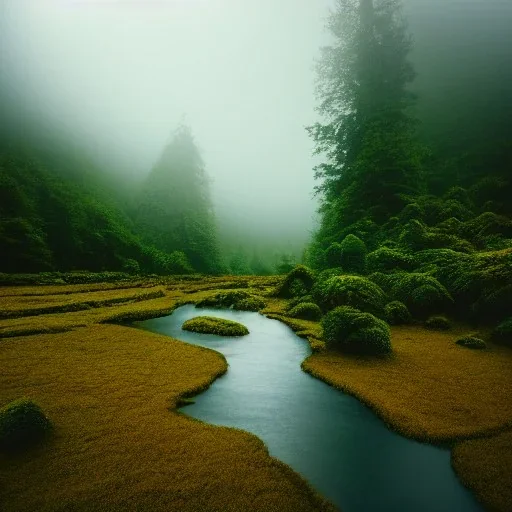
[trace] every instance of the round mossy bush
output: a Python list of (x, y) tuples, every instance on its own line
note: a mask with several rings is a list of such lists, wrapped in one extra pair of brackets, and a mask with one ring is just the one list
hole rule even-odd
[(334, 242), (329, 246), (325, 252), (325, 257), (327, 265), (331, 267), (335, 267), (341, 264), (342, 252), (342, 247), (340, 243)]
[(367, 248), (364, 242), (359, 238), (352, 234), (348, 234), (343, 240), (340, 245), (340, 260), (341, 266), (346, 272), (353, 273), (363, 273), (365, 270), (365, 263), (367, 251)]
[(291, 317), (304, 319), (311, 320), (318, 320), (322, 315), (321, 309), (315, 303), (309, 302), (300, 303), (291, 309), (288, 313)]
[(369, 273), (376, 272), (387, 272), (401, 270), (410, 270), (413, 266), (413, 261), (412, 257), (399, 250), (386, 247), (382, 247), (368, 254), (366, 260), (366, 268)]
[(379, 355), (380, 354), (387, 354), (392, 351), (389, 326), (383, 321), (369, 313), (365, 313), (349, 306), (342, 306), (334, 309), (325, 315), (321, 322), (324, 340), (328, 348), (337, 349), (350, 353)]
[(331, 277), (314, 289), (316, 302), (327, 310), (344, 305), (351, 306), (360, 310), (374, 314), (379, 315), (383, 314), (384, 308), (387, 301), (386, 295), (380, 287), (365, 277), (349, 275)]
[(392, 325), (397, 325), (408, 324), (412, 321), (412, 317), (406, 305), (399, 301), (392, 301), (385, 306), (384, 311), (384, 316), (387, 322)]
[(451, 328), (451, 324), (449, 320), (444, 316), (436, 315), (437, 316), (432, 316), (427, 319), (425, 323), (426, 327), (433, 330), (448, 330)]
[(197, 303), (195, 307), (204, 308), (208, 307), (213, 308), (230, 308), (235, 310), (248, 311), (258, 311), (264, 308), (266, 305), (265, 301), (260, 297), (251, 294), (243, 290), (237, 290), (235, 291), (221, 292), (206, 298)]
[(396, 300), (403, 302), (408, 307), (412, 314), (422, 317), (427, 317), (433, 313), (437, 313), (445, 311), (453, 305), (453, 299), (443, 285), (436, 279), (428, 274), (416, 273), (397, 273), (392, 276), (392, 284), (390, 288), (390, 295)]
[(249, 334), (249, 331), (246, 326), (237, 322), (220, 318), (208, 316), (200, 316), (188, 320), (182, 325), (182, 329), (188, 331), (206, 334), (213, 334), (221, 336), (243, 336)]
[(25, 398), (20, 398), (9, 403), (0, 409), (0, 448), (4, 451), (19, 451), (31, 446), (42, 440), (52, 428), (51, 423), (42, 410), (37, 404), (30, 400)]
[(310, 291), (313, 285), (315, 276), (313, 271), (309, 268), (303, 265), (298, 265), (291, 270), (275, 290), (275, 295), (281, 297), (286, 298), (297, 297), (305, 295)]
[(456, 344), (461, 345), (461, 346), (473, 349), (484, 349), (487, 347), (486, 342), (481, 339), (471, 335), (469, 335), (461, 338), (456, 341)]

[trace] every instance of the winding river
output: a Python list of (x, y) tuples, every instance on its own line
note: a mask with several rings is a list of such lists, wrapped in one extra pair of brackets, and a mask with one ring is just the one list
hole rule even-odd
[[(308, 344), (285, 325), (256, 313), (227, 310), (200, 309), (187, 305), (175, 310), (172, 315), (138, 323), (144, 329), (171, 336), (189, 343), (211, 348), (225, 355), (229, 365), (228, 372), (214, 382), (210, 388), (196, 397), (195, 403), (184, 408), (185, 413), (208, 423), (240, 428), (255, 434), (266, 443), (271, 455), (285, 462), (302, 475), (321, 493), (346, 512), (483, 512), (482, 508), (467, 489), (460, 484), (450, 465), (450, 451), (407, 439), (389, 430), (375, 414), (353, 397), (342, 393), (303, 372), (299, 365), (311, 353)], [(226, 338), (183, 331), (181, 327), (184, 321), (199, 315), (210, 315), (238, 321), (248, 327), (250, 334), (242, 338)]]

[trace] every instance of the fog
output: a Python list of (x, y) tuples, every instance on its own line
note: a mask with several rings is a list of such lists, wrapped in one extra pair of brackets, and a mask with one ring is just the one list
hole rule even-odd
[(230, 0), (105, 1), (98, 0), (36, 1), (3, 0), (1, 22), (2, 72), (9, 77), (7, 86), (20, 94), (26, 109), (37, 110), (45, 119), (57, 121), (60, 128), (82, 138), (99, 154), (114, 155), (129, 176), (142, 176), (148, 172), (178, 123), (184, 119), (191, 126), (211, 177), (214, 203), (221, 219), (228, 212), (239, 224), (305, 241), (311, 227), (316, 206), (313, 198), (312, 145), (303, 127), (314, 122), (314, 60), (327, 37), (323, 27), (329, 1), (265, 0), (257, 2)]
[[(176, 126), (184, 120), (191, 126), (212, 181), (213, 198), (219, 220), (232, 236), (248, 232), (284, 243), (304, 244), (314, 224), (315, 210), (313, 168), (317, 160), (312, 155), (313, 145), (304, 128), (317, 120), (314, 64), (321, 46), (331, 41), (323, 26), (333, 0), (143, 0), (0, 0), (1, 93), (16, 118), (37, 116), (40, 126), (48, 126), (86, 144), (97, 156), (123, 172), (122, 181), (140, 180), (149, 172)], [(458, 127), (470, 126), (472, 119), (464, 119), (468, 102), (480, 102), (482, 112), (487, 108), (486, 95), (469, 88), (473, 94), (457, 104), (461, 77), (476, 84), (476, 79), (498, 82), (507, 58), (508, 27), (511, 2), (498, 0), (446, 1), (409, 0), (404, 3), (417, 46), (413, 53), (427, 126), (439, 126), (432, 107), (459, 109)], [(464, 45), (482, 41), (486, 54), (464, 53)], [(495, 49), (489, 69), (472, 67), (472, 62), (486, 63), (490, 47)], [(495, 111), (488, 110), (488, 117), (502, 116), (509, 121), (503, 102)], [(455, 128), (445, 121), (445, 139)], [(448, 51), (438, 51), (441, 38)], [(501, 89), (508, 89), (508, 81), (503, 79)], [(489, 46), (490, 33), (497, 44)], [(458, 44), (462, 59), (456, 56)]]

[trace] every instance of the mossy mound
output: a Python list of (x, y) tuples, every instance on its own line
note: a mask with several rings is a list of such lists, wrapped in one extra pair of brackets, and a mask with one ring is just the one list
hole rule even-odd
[(363, 273), (365, 269), (365, 263), (367, 251), (367, 248), (364, 242), (359, 238), (353, 234), (348, 234), (341, 243), (339, 248), (340, 252), (340, 263), (342, 268), (349, 273)]
[(34, 445), (44, 439), (52, 427), (51, 423), (42, 410), (37, 404), (30, 400), (25, 398), (21, 398), (11, 402), (0, 409), (0, 450), (8, 452), (17, 452)]
[(421, 317), (425, 317), (435, 313), (443, 312), (450, 308), (453, 304), (453, 299), (443, 285), (436, 279), (428, 274), (418, 273), (398, 273), (387, 277), (387, 283), (390, 289), (390, 294), (393, 298), (402, 302), (407, 306), (413, 315)]
[(471, 335), (469, 335), (461, 338), (456, 341), (456, 345), (457, 344), (467, 348), (476, 349), (483, 349), (487, 348), (486, 342), (481, 339)]
[(428, 329), (437, 330), (449, 330), (451, 327), (451, 323), (446, 317), (439, 315), (429, 317), (426, 321), (425, 325)]
[(334, 309), (325, 315), (321, 323), (323, 330), (323, 336), (327, 347), (351, 353), (377, 355), (390, 353), (392, 349), (391, 343), (389, 326), (383, 321), (371, 314), (362, 312), (354, 308), (347, 306), (342, 306)]
[(350, 306), (363, 311), (378, 315), (382, 315), (388, 298), (380, 287), (365, 277), (349, 275), (331, 277), (314, 289), (315, 299), (324, 309), (329, 310), (339, 306)]
[(291, 317), (304, 319), (311, 320), (318, 320), (322, 316), (322, 312), (320, 308), (317, 304), (310, 302), (303, 302), (305, 303), (300, 303), (291, 309), (288, 313)]
[(212, 334), (222, 336), (243, 336), (249, 334), (249, 330), (242, 324), (233, 321), (215, 317), (207, 316), (200, 316), (188, 320), (182, 325), (182, 329), (188, 331), (206, 334)]
[(492, 334), (492, 340), (496, 343), (512, 347), (512, 316), (499, 324), (494, 330)]
[(404, 271), (411, 270), (413, 266), (413, 258), (407, 254), (399, 250), (386, 247), (382, 247), (368, 254), (366, 260), (366, 268), (369, 273), (378, 272), (386, 272), (402, 270)]
[(274, 295), (285, 298), (298, 297), (308, 294), (313, 285), (315, 276), (313, 271), (309, 268), (303, 265), (298, 265), (289, 272), (281, 283), (276, 289)]
[(392, 325), (399, 325), (408, 324), (412, 322), (412, 317), (406, 305), (399, 301), (392, 301), (385, 306), (384, 311), (384, 317), (387, 322)]
[(205, 298), (197, 303), (195, 307), (202, 308), (225, 308), (243, 311), (258, 311), (262, 309), (266, 306), (266, 302), (261, 297), (253, 295), (243, 290), (236, 290), (238, 291), (222, 292), (218, 293), (210, 297)]

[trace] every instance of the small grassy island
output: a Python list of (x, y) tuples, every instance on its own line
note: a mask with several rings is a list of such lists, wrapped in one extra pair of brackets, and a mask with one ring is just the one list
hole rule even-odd
[(216, 317), (206, 316), (200, 316), (188, 320), (183, 324), (182, 329), (193, 332), (208, 334), (212, 334), (220, 336), (230, 336), (235, 337), (249, 335), (249, 330), (244, 325), (237, 322)]

